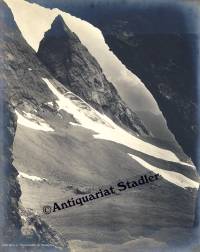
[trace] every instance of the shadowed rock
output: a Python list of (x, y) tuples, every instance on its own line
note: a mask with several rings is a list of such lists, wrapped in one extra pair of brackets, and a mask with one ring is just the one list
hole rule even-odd
[(64, 85), (76, 94), (82, 98), (99, 111), (104, 113), (120, 125), (142, 135), (148, 135), (149, 132), (137, 115), (132, 111), (128, 107), (121, 99), (112, 83), (108, 81), (103, 73), (101, 68), (96, 60), (89, 52), (86, 47), (82, 45), (78, 37), (73, 33), (70, 30), (65, 23), (60, 15), (55, 18), (50, 30), (46, 32), (44, 37), (40, 44), (38, 52), (38, 57), (56, 78)]

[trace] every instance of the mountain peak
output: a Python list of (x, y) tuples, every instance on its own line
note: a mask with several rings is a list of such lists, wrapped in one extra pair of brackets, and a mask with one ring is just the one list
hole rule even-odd
[(60, 14), (57, 16), (56, 17), (53, 22), (52, 25), (58, 24), (64, 27), (65, 25), (65, 23), (62, 16)]
[(80, 97), (101, 113), (105, 113), (113, 120), (121, 126), (138, 134), (145, 135), (150, 135), (150, 132), (146, 128), (135, 112), (131, 111), (125, 103), (121, 99), (112, 83), (109, 82), (105, 76), (97, 60), (93, 57), (85, 46), (81, 42), (77, 35), (70, 30), (65, 23), (62, 17), (58, 16), (53, 22), (50, 30), (46, 32), (44, 37), (40, 44), (39, 49), (37, 54), (42, 63), (43, 63), (56, 78), (59, 81), (71, 91)]
[(60, 15), (58, 15), (54, 20), (51, 26), (51, 29), (45, 33), (45, 36), (58, 37), (58, 38), (61, 37), (71, 34), (71, 31), (70, 30), (63, 19), (64, 18)]

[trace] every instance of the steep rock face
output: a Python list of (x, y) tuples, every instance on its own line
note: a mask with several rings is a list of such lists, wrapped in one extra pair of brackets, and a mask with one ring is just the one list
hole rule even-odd
[[(1, 86), (0, 93), (1, 98), (0, 105), (1, 118), (0, 129), (1, 150), (0, 163), (2, 172), (0, 177), (1, 183), (1, 194), (0, 198), (1, 204), (1, 242), (5, 244), (10, 243), (19, 244), (46, 244), (51, 246), (52, 251), (56, 251), (60, 248), (65, 248), (65, 251), (69, 251), (67, 242), (38, 216), (30, 210), (23, 207), (20, 202), (21, 190), (17, 177), (19, 173), (13, 165), (13, 152), (12, 148), (17, 126), (17, 117), (14, 110), (23, 110), (27, 111), (34, 110), (35, 107), (42, 110), (45, 102), (54, 99), (53, 95), (41, 80), (40, 76), (51, 76), (39, 61), (33, 51), (26, 43), (16, 25), (11, 12), (7, 6), (1, 0), (0, 5), (0, 26), (1, 30), (0, 41), (0, 71), (1, 77), (0, 82)], [(38, 75), (34, 74), (34, 68), (36, 68)], [(26, 69), (30, 66), (31, 70)], [(20, 252), (21, 247), (18, 248)], [(23, 219), (21, 218), (23, 214)]]
[(1, 160), (1, 169), (2, 167), (1, 180), (2, 180), (1, 187), (4, 196), (1, 197), (1, 204), (3, 207), (3, 233), (2, 238), (4, 243), (12, 241), (21, 235), (21, 231), (22, 224), (19, 212), (19, 199), (21, 195), (21, 190), (17, 178), (18, 172), (12, 164), (13, 157), (12, 156), (12, 146), (14, 138), (16, 127), (16, 117), (12, 107), (8, 102), (4, 100), (2, 104), (2, 110), (4, 118), (2, 121), (1, 129), (0, 129), (3, 133), (3, 138), (2, 136), (1, 142), (3, 149), (3, 157)]
[(112, 33), (107, 34), (106, 38), (112, 49), (125, 64), (129, 69), (133, 71), (142, 79), (157, 101), (159, 106), (165, 117), (169, 128), (173, 133), (184, 150), (186, 154), (190, 156), (195, 164), (197, 164), (197, 141), (198, 137), (197, 96), (197, 92), (196, 65), (194, 57), (197, 40), (197, 36), (190, 34), (153, 34), (143, 35), (139, 34), (135, 35), (133, 34), (126, 38), (121, 32), (119, 36), (118, 28)]
[(0, 45), (1, 57), (2, 63), (0, 67), (0, 71), (2, 82), (6, 83), (7, 89), (5, 90), (8, 100), (10, 100), (15, 109), (18, 107), (20, 107), (28, 111), (41, 106), (46, 102), (54, 100), (54, 96), (48, 88), (40, 78), (47, 76), (51, 76), (42, 64), (38, 59), (34, 52), (26, 42), (22, 36), (15, 22), (11, 12), (5, 4), (1, 3), (1, 12), (0, 16), (1, 20), (0, 25), (1, 30)]
[(61, 251), (61, 250), (67, 252), (69, 251), (68, 246), (68, 244), (64, 238), (63, 239), (61, 234), (60, 234), (52, 228), (50, 226), (31, 210), (27, 209), (25, 209), (21, 207), (20, 212), (21, 217), (22, 215), (22, 225), (21, 232), (20, 243), (25, 244), (38, 244), (45, 247), (46, 244), (48, 248), (50, 248), (52, 252)]
[(16, 129), (17, 125), (17, 119), (12, 106), (9, 102), (4, 100), (3, 107), (3, 112), (4, 118), (1, 130), (3, 130), (3, 160), (1, 160), (1, 166), (3, 171), (1, 177), (2, 182), (1, 186), (3, 190), (3, 198), (1, 198), (3, 209), (3, 221), (1, 242), (4, 244), (9, 244), (7, 243), (15, 244), (19, 243), (24, 244), (41, 244), (51, 246), (52, 251), (58, 251), (59, 248), (67, 248), (68, 246), (67, 242), (59, 236), (57, 232), (44, 222), (39, 216), (35, 215), (33, 211), (24, 208), (20, 203), (21, 189), (17, 178), (18, 172), (12, 164), (13, 160), (12, 149)]
[(121, 99), (118, 94), (112, 83), (108, 82), (101, 69), (98, 63), (95, 59), (81, 43), (77, 36), (71, 32), (64, 22), (61, 16), (58, 16), (53, 23), (50, 30), (46, 32), (44, 38), (41, 42), (38, 52), (38, 56), (54, 76), (57, 79), (64, 85), (76, 94), (78, 95), (99, 111), (106, 114), (120, 125), (132, 130), (142, 135), (147, 135), (149, 132), (135, 113), (131, 111)]

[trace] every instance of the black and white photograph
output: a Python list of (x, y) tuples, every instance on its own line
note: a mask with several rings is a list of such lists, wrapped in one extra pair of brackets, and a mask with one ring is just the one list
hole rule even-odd
[(200, 0), (185, 0), (0, 0), (0, 252), (196, 252), (200, 252), (200, 195), (199, 191), (200, 171)]

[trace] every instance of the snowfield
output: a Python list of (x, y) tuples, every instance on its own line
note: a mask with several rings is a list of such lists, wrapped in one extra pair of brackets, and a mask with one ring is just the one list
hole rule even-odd
[[(175, 154), (171, 151), (164, 149), (158, 147), (142, 140), (129, 133), (117, 125), (110, 119), (105, 115), (103, 115), (94, 109), (88, 104), (79, 97), (70, 93), (66, 92), (65, 94), (60, 93), (57, 89), (52, 83), (54, 82), (43, 77), (44, 81), (52, 92), (57, 98), (57, 103), (59, 110), (63, 110), (72, 115), (79, 124), (71, 122), (69, 123), (73, 126), (79, 126), (97, 132), (93, 136), (94, 138), (99, 139), (108, 140), (120, 144), (124, 145), (130, 148), (152, 156), (158, 158), (162, 160), (174, 162), (184, 165), (188, 165), (187, 163), (181, 162)], [(185, 188), (189, 187), (194, 188), (199, 188), (199, 183), (192, 180), (181, 174), (176, 172), (168, 171), (155, 167), (149, 164), (140, 158), (130, 154), (129, 155), (147, 169), (160, 174), (163, 178), (172, 183), (180, 187)], [(77, 97), (77, 99), (70, 99), (73, 97)], [(84, 109), (83, 103), (86, 105)]]
[(17, 111), (15, 111), (15, 112), (17, 116), (17, 123), (25, 127), (31, 128), (31, 129), (43, 131), (48, 132), (53, 132), (54, 130), (46, 123), (45, 123), (43, 119), (39, 118), (34, 115), (32, 115), (29, 113), (23, 112), (24, 114), (24, 116), (22, 115)]
[(160, 168), (158, 168), (150, 164), (139, 157), (138, 157), (134, 155), (130, 154), (128, 155), (139, 163), (144, 167), (149, 170), (155, 173), (159, 173), (164, 179), (176, 185), (185, 189), (188, 188), (193, 188), (198, 189), (199, 187), (199, 183), (192, 180), (181, 174), (177, 172), (164, 170)]
[(42, 182), (47, 181), (47, 179), (38, 177), (36, 176), (32, 176), (22, 172), (19, 172), (18, 178), (23, 178), (31, 180), (35, 182)]

